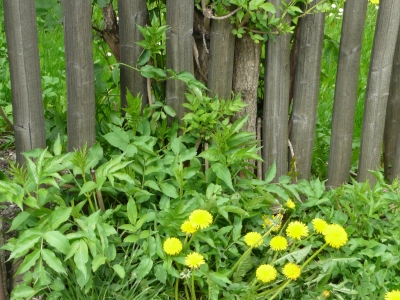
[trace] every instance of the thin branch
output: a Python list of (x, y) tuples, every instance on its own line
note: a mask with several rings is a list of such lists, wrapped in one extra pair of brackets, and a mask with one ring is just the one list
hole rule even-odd
[[(196, 43), (194, 38), (192, 38), (193, 42), (193, 52), (195, 59), (195, 61), (197, 65), (199, 72), (204, 81), (207, 82), (207, 79), (202, 70), (201, 66), (199, 62), (199, 55)], [(203, 36), (204, 38), (204, 35)], [(206, 50), (207, 52), (207, 49)]]
[[(257, 133), (258, 147), (260, 148), (258, 151), (258, 153), (260, 157), (262, 156), (261, 151), (261, 118), (257, 118)], [(258, 160), (257, 161), (257, 178), (260, 180), (262, 180), (262, 161)]]
[(150, 107), (153, 103), (152, 101), (151, 86), (151, 82), (150, 80), (152, 79), (148, 78), (147, 79), (147, 86), (148, 100)]
[[(236, 13), (243, 8), (239, 7), (230, 13), (226, 15), (218, 17), (213, 15), (212, 10), (211, 8), (206, 8), (208, 7), (203, 6), (203, 13), (206, 18), (218, 20), (222, 20), (230, 17)], [(203, 5), (203, 2), (202, 3)]]
[(0, 107), (0, 114), (4, 119), (11, 130), (14, 131), (14, 127), (13, 125), (3, 110), (1, 106)]
[[(101, 192), (96, 187), (96, 194), (98, 202), (100, 208), (104, 213), (105, 209), (103, 198)], [(93, 181), (96, 183), (96, 174), (95, 170), (92, 169), (90, 172), (90, 175)]]

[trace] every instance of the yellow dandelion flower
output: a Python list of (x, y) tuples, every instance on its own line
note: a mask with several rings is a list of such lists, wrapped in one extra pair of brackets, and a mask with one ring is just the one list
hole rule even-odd
[(373, 4), (379, 4), (379, 0), (371, 0), (369, 1)]
[(249, 232), (244, 236), (244, 240), (246, 244), (250, 247), (257, 247), (263, 244), (263, 239), (261, 234), (256, 232)]
[(391, 291), (387, 293), (386, 294), (384, 299), (387, 300), (400, 300), (400, 290), (395, 290)]
[(213, 220), (213, 218), (211, 214), (207, 211), (198, 209), (200, 210), (197, 210), (193, 211), (189, 217), (190, 222), (198, 229), (204, 229), (210, 226)]
[(288, 242), (287, 241), (284, 237), (280, 236), (276, 236), (271, 239), (270, 244), (271, 249), (275, 251), (286, 250), (288, 246)]
[(166, 239), (163, 245), (163, 248), (166, 253), (170, 255), (175, 255), (180, 253), (182, 249), (182, 244), (180, 240), (176, 238), (170, 238)]
[(282, 272), (288, 279), (295, 280), (299, 277), (301, 272), (300, 267), (293, 263), (287, 263), (284, 267)]
[(324, 232), (325, 240), (331, 247), (338, 249), (346, 244), (348, 240), (348, 236), (346, 231), (345, 231), (343, 227), (337, 224), (332, 224), (327, 226)]
[(326, 298), (324, 299), (329, 298), (330, 294), (331, 293), (327, 290), (324, 290), (321, 294), (323, 298)]
[(192, 252), (185, 257), (185, 265), (192, 269), (196, 269), (200, 267), (200, 265), (205, 264), (204, 257), (200, 254), (196, 252)]
[(294, 209), (295, 207), (295, 203), (290, 199), (289, 199), (286, 204), (287, 207), (291, 209)]
[(181, 226), (182, 233), (183, 232), (187, 234), (191, 234), (196, 232), (197, 230), (195, 226), (188, 220), (186, 220)]
[(272, 281), (276, 279), (277, 275), (277, 270), (272, 266), (268, 264), (264, 264), (260, 266), (259, 266), (256, 271), (256, 275), (257, 279), (265, 283), (271, 282)]
[(316, 218), (312, 220), (312, 222), (314, 229), (317, 233), (319, 233), (323, 234), (326, 229), (328, 225), (324, 220), (319, 218)]
[(298, 221), (293, 221), (295, 222), (290, 222), (286, 230), (286, 234), (290, 237), (294, 239), (300, 240), (303, 237), (307, 236), (309, 232), (307, 225)]

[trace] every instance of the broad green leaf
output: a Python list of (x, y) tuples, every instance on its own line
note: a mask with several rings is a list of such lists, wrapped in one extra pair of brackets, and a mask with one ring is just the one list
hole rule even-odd
[(140, 55), (136, 63), (137, 65), (142, 66), (146, 64), (149, 60), (151, 56), (151, 51), (148, 49), (144, 49)]
[(246, 211), (237, 206), (232, 205), (228, 205), (223, 207), (225, 211), (235, 213), (241, 216), (242, 217), (248, 217), (249, 215)]
[(12, 222), (11, 227), (9, 230), (9, 232), (14, 230), (16, 229), (28, 219), (30, 215), (29, 213), (25, 211), (21, 211), (17, 216), (17, 217), (14, 218)]
[(22, 274), (29, 270), (35, 263), (39, 258), (40, 256), (40, 251), (39, 249), (35, 249), (33, 252), (27, 255), (26, 255), (17, 272), (15, 273), (18, 274)]
[(128, 201), (127, 208), (127, 212), (128, 218), (131, 224), (134, 225), (136, 224), (137, 218), (137, 211), (136, 204), (133, 198), (131, 196)]
[(115, 264), (114, 266), (113, 264), (113, 268), (116, 273), (117, 273), (120, 278), (124, 278), (125, 276), (125, 271), (123, 267), (119, 264)]
[(114, 129), (113, 127), (113, 132), (110, 132), (102, 136), (111, 144), (111, 145), (118, 148), (123, 151), (127, 151), (126, 150), (129, 144), (130, 140), (128, 133), (121, 129), (122, 128), (115, 127)]
[(220, 163), (216, 163), (212, 165), (211, 168), (215, 173), (217, 177), (223, 181), (226, 185), (234, 191), (234, 188), (233, 188), (231, 175), (227, 167), (223, 165)]
[[(53, 281), (53, 284), (50, 285), (51, 290), (56, 291), (60, 291), (65, 290), (65, 286), (62, 280), (58, 278)], [(48, 297), (47, 299), (49, 299)]]
[(221, 286), (226, 287), (227, 284), (231, 284), (232, 282), (224, 275), (220, 273), (216, 272), (214, 272), (210, 271), (210, 274), (209, 274), (213, 281), (217, 283), (217, 284)]
[[(267, 12), (271, 12), (269, 13), (275, 14), (276, 12), (275, 6), (271, 3), (269, 3), (267, 2), (262, 4), (258, 7), (263, 9)], [(300, 12), (301, 14), (301, 11), (299, 8)]]
[(60, 208), (56, 208), (51, 214), (50, 219), (50, 228), (52, 229), (56, 229), (62, 224), (68, 220), (71, 214), (72, 210), (72, 208), (70, 207), (58, 207)]
[(53, 145), (53, 152), (55, 156), (57, 156), (61, 154), (62, 150), (61, 140), (60, 139), (60, 135), (58, 134), (56, 139)]
[(84, 183), (80, 191), (79, 196), (85, 193), (90, 192), (97, 188), (97, 183), (96, 183), (93, 181), (86, 181), (88, 182)]
[(163, 193), (169, 197), (174, 199), (179, 197), (179, 195), (177, 191), (177, 188), (171, 184), (164, 182), (163, 182), (159, 184), (161, 189)]
[(43, 259), (47, 264), (48, 266), (58, 273), (66, 273), (65, 268), (59, 258), (57, 258), (53, 252), (47, 249), (42, 249), (41, 251), (41, 255)]
[(167, 276), (167, 272), (163, 267), (162, 265), (156, 265), (154, 268), (154, 274), (157, 279), (162, 283), (165, 284), (166, 282)]
[(43, 234), (33, 234), (29, 236), (28, 236), (21, 240), (19, 239), (12, 252), (9, 259), (21, 257), (39, 241), (42, 235)]
[(140, 69), (140, 73), (143, 74), (141, 75), (147, 78), (153, 78), (157, 75), (162, 78), (166, 78), (166, 74), (164, 70), (154, 67), (150, 65), (146, 65)]
[(140, 280), (144, 278), (151, 270), (153, 266), (153, 261), (148, 257), (144, 257), (141, 261), (135, 272), (137, 276), (137, 280)]
[(135, 234), (131, 234), (127, 236), (126, 236), (123, 241), (125, 242), (123, 243), (134, 243), (138, 241), (139, 240), (139, 236)]
[(249, 4), (249, 9), (252, 10), (256, 10), (258, 9), (260, 5), (264, 3), (264, 0), (251, 0)]
[(266, 173), (265, 176), (265, 181), (264, 179), (265, 184), (269, 183), (275, 178), (276, 174), (276, 163), (274, 162), (270, 167)]
[(18, 284), (13, 290), (11, 295), (11, 299), (29, 299), (35, 294), (35, 290), (31, 287), (27, 286), (23, 284)]
[(97, 0), (97, 4), (101, 7), (100, 8), (106, 7), (105, 6), (110, 3), (111, 0)]
[(43, 236), (46, 242), (53, 247), (64, 254), (67, 254), (70, 250), (70, 245), (68, 240), (66, 236), (60, 232), (58, 231), (48, 231)]
[(105, 264), (106, 260), (106, 257), (103, 256), (99, 254), (92, 260), (92, 271), (95, 272), (96, 272), (99, 267), (104, 264)]
[(88, 251), (88, 247), (86, 243), (82, 240), (79, 240), (78, 246), (75, 253), (74, 257), (74, 261), (77, 267), (84, 277), (85, 278), (87, 278), (87, 272), (86, 263), (88, 262), (89, 258)]
[(231, 127), (231, 131), (236, 133), (237, 132), (242, 128), (247, 121), (249, 116), (248, 114), (239, 119), (234, 122)]
[(170, 117), (174, 117), (176, 116), (176, 112), (173, 109), (173, 108), (167, 105), (166, 104), (163, 108), (166, 114), (170, 116)]

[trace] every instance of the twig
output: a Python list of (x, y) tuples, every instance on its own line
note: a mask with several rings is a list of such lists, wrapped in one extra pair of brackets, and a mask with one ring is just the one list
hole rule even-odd
[[(208, 160), (205, 159), (205, 175), (206, 173), (206, 172), (209, 168), (209, 164)], [(208, 149), (208, 145), (207, 141), (204, 145), (204, 150), (207, 151)], [(208, 181), (208, 177), (206, 174), (206, 181)]]
[[(257, 134), (258, 146), (260, 149), (258, 150), (258, 154), (261, 158), (262, 154), (261, 156), (261, 118), (257, 118)], [(257, 161), (257, 178), (260, 180), (262, 180), (262, 161), (258, 160)]]
[(0, 114), (4, 119), (11, 130), (14, 131), (14, 127), (13, 125), (7, 116), (4, 112), (1, 106), (0, 107)]
[[(98, 190), (98, 188), (96, 188), (96, 194), (98, 202), (100, 208), (104, 213), (105, 209), (105, 208), (101, 191)], [(92, 169), (90, 173), (90, 175), (93, 181), (96, 183), (96, 179), (95, 170)]]
[[(199, 55), (196, 43), (194, 38), (192, 36), (193, 46), (193, 52), (198, 69), (201, 76), (206, 83), (207, 81), (207, 79), (204, 74), (202, 70), (201, 66), (199, 62)], [(203, 36), (204, 38), (204, 35)]]
[(206, 18), (218, 20), (222, 20), (230, 17), (243, 8), (239, 7), (230, 13), (226, 15), (218, 17), (213, 15), (212, 10), (212, 9), (207, 7), (204, 5), (204, 1), (202, 1), (202, 6), (203, 14)]
[(147, 79), (147, 86), (148, 100), (150, 107), (153, 103), (152, 102), (151, 85), (151, 81), (150, 80), (152, 79), (148, 78)]

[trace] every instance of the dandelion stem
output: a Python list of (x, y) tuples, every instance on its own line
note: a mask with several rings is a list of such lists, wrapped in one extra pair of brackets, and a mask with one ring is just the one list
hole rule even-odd
[(269, 299), (270, 300), (272, 300), (281, 293), (281, 291), (293, 280), (289, 279), (275, 292), (276, 293), (272, 295)]
[(179, 300), (179, 278), (176, 278), (175, 289), (175, 300)]
[(195, 300), (196, 300), (195, 288), (194, 281), (194, 270), (192, 273), (191, 287), (192, 291), (192, 299)]
[(305, 266), (307, 266), (309, 262), (311, 262), (315, 257), (316, 256), (329, 244), (327, 243), (326, 243), (318, 250), (305, 262), (303, 264), (300, 268), (300, 270), (303, 270)]

